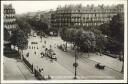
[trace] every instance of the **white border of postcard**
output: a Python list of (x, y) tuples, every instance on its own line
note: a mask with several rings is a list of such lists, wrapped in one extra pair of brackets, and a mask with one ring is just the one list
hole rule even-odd
[[(96, 3), (100, 1), (100, 2), (104, 4), (106, 2), (111, 2), (115, 1), (115, 2), (120, 4), (124, 4), (124, 26), (125, 24), (124, 28), (125, 26), (124, 32), (124, 36), (125, 34), (124, 39), (125, 37), (124, 46), (124, 79), (122, 80), (50, 80), (46, 81), (40, 80), (42, 81), (35, 80), (37, 81), (33, 80), (3, 80), (3, 2), (5, 1), (1, 1), (1, 83), (127, 83), (127, 0), (84, 0), (88, 2), (92, 2)], [(56, 1), (51, 1), (53, 2), (58, 2)], [(82, 0), (83, 2), (85, 1), (83, 0)], [(49, 2), (50, 2), (50, 1), (46, 1)], [(30, 0), (29, 2), (31, 2)]]

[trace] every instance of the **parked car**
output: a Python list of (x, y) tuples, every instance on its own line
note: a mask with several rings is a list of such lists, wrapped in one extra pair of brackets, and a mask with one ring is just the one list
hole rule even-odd
[(67, 47), (63, 45), (59, 45), (58, 48), (65, 52), (67, 51), (66, 48)]
[(108, 51), (104, 51), (106, 52), (103, 52), (103, 54), (114, 58), (117, 58), (118, 56), (114, 54), (112, 54)]

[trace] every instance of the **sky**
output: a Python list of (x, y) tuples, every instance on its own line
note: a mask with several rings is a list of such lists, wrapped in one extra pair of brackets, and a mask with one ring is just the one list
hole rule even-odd
[(82, 4), (84, 6), (88, 5), (86, 4), (92, 5), (90, 4), (99, 5), (103, 5), (101, 4), (108, 5), (115, 5), (120, 3), (122, 3), (118, 1), (114, 1), (108, 0), (110, 1), (2, 1), (2, 4), (12, 4), (13, 8), (16, 10), (16, 14), (21, 14), (29, 12), (44, 11), (50, 10), (51, 9), (55, 10), (59, 5), (64, 6), (64, 5), (77, 4)]

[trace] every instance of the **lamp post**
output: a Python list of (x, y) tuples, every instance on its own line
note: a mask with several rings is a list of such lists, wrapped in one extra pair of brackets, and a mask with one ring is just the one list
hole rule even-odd
[(74, 80), (75, 79), (77, 79), (77, 67), (78, 65), (76, 57), (77, 56), (76, 53), (76, 49), (78, 48), (75, 48), (75, 63), (74, 61), (73, 65), (75, 68)]
[(124, 73), (124, 55), (122, 51), (121, 54), (123, 56), (122, 59), (123, 63), (122, 61), (122, 66), (121, 73)]

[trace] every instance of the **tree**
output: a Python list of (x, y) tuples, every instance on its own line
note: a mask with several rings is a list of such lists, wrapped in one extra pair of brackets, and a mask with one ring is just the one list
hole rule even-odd
[(61, 38), (65, 41), (66, 41), (66, 50), (67, 48), (67, 42), (68, 42), (72, 43), (71, 36), (71, 30), (67, 29), (68, 28), (63, 28), (60, 33)]
[(109, 23), (105, 23), (103, 24), (102, 24), (96, 28), (101, 32), (101, 33), (107, 35), (108, 37), (109, 33), (109, 29), (110, 27)]
[(104, 36), (106, 35), (104, 35), (100, 33), (101, 34), (95, 34), (96, 38), (96, 49), (100, 54), (101, 57), (101, 53), (105, 50), (105, 46), (106, 46), (108, 41), (106, 37)]
[(10, 35), (7, 29), (5, 27), (4, 29), (4, 39), (5, 41), (9, 41), (11, 36)]
[(109, 44), (110, 45), (106, 46), (108, 50), (110, 50), (111, 53), (119, 54), (119, 52), (123, 52), (124, 50), (124, 22), (123, 18), (124, 20), (123, 15), (119, 14), (118, 14), (114, 16), (113, 16), (112, 20), (110, 22), (108, 30), (108, 34)]
[(28, 33), (30, 33), (32, 28), (32, 26), (28, 23), (26, 18), (22, 17), (17, 17), (16, 21), (19, 27), (24, 33), (27, 37)]
[(113, 17), (111, 23), (110, 21), (109, 35), (109, 36), (118, 41), (122, 43), (124, 42), (124, 19), (121, 14), (118, 14)]
[(26, 48), (27, 48), (28, 41), (27, 38), (22, 30), (18, 29), (15, 31), (13, 31), (13, 34), (10, 40), (11, 41), (11, 45), (12, 43), (13, 45), (18, 47), (18, 51), (20, 48), (22, 50)]
[(88, 57), (89, 55), (89, 51), (93, 51), (95, 47), (96, 43), (95, 40), (95, 36), (93, 32), (89, 31), (83, 31), (80, 37), (80, 42), (81, 42), (79, 46), (80, 46), (81, 50), (87, 51), (88, 53)]
[(105, 23), (99, 26), (97, 29), (101, 31), (103, 35), (107, 35), (107, 40), (108, 38), (107, 45), (105, 46), (107, 50), (108, 50), (112, 53), (119, 54), (119, 52), (125, 51), (122, 49), (124, 49), (123, 45), (124, 47), (124, 19), (123, 14), (118, 14), (114, 16), (113, 16), (111, 21), (109, 22), (111, 23)]
[(30, 25), (31, 25), (33, 29), (39, 33), (45, 32), (43, 33), (48, 34), (49, 33), (48, 28), (48, 27), (47, 23), (43, 22), (40, 20), (38, 21), (34, 18), (30, 19), (28, 21)]
[(95, 41), (95, 36), (93, 32), (89, 31), (85, 31), (82, 29), (75, 29), (71, 28), (69, 29), (63, 28), (65, 29), (62, 29), (61, 37), (64, 41), (69, 42), (74, 44), (74, 46), (80, 47), (80, 49), (84, 51), (88, 51), (88, 52), (92, 50), (94, 50), (95, 44), (96, 44)]

